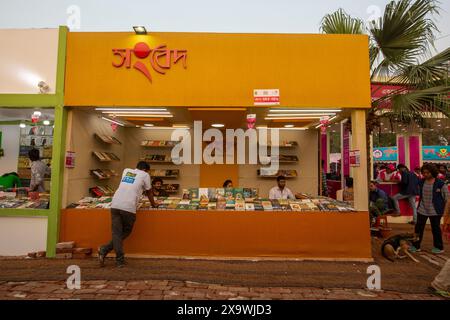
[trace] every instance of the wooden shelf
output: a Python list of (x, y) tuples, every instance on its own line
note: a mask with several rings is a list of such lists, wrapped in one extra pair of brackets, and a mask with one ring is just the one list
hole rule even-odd
[(168, 179), (178, 179), (179, 176), (151, 176), (151, 178), (155, 178)]
[(120, 159), (103, 159), (99, 157), (96, 153), (96, 152), (93, 151), (92, 154), (98, 161), (103, 162), (107, 162), (120, 161)]
[[(279, 176), (264, 176), (258, 175), (259, 178), (264, 178), (275, 179)], [(297, 178), (297, 176), (284, 176), (284, 178), (288, 179)]]
[(173, 162), (171, 161), (164, 161), (148, 160), (143, 159), (141, 160), (147, 162), (145, 163), (156, 164), (173, 164)]
[[(118, 139), (111, 136), (104, 135), (100, 135), (95, 133), (94, 136), (97, 140), (103, 143), (108, 144), (113, 144), (120, 145), (122, 144)], [(109, 139), (105, 140), (107, 139), (102, 138), (102, 136), (104, 136)]]

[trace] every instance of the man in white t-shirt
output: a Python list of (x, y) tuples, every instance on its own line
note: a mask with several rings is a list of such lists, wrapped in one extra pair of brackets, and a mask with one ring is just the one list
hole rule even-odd
[(137, 164), (136, 169), (125, 169), (122, 175), (121, 182), (113, 197), (111, 205), (112, 231), (112, 240), (107, 244), (99, 248), (98, 255), (100, 264), (103, 268), (105, 259), (108, 253), (114, 249), (116, 256), (116, 266), (123, 267), (125, 263), (124, 254), (122, 244), (123, 240), (131, 234), (136, 218), (136, 211), (141, 195), (145, 192), (149, 199), (152, 206), (156, 207), (157, 205), (151, 192), (151, 181), (149, 173), (150, 167), (148, 163), (142, 161)]
[(286, 178), (283, 176), (278, 176), (277, 179), (277, 186), (272, 188), (269, 192), (269, 198), (270, 200), (281, 199), (294, 199), (296, 198), (290, 189), (286, 187)]

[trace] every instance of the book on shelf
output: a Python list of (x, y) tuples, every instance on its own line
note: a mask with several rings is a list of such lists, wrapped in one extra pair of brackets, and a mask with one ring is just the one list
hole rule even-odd
[(234, 197), (234, 189), (232, 188), (224, 188), (224, 195), (226, 199), (233, 199)]
[(189, 199), (199, 199), (199, 189), (197, 188), (189, 188)]

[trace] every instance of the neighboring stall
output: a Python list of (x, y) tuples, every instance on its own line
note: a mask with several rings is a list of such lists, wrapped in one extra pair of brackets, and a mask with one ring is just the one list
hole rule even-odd
[[(65, 106), (68, 111), (67, 151), (75, 156), (75, 166), (64, 172), (63, 204), (60, 241), (75, 241), (79, 246), (95, 248), (110, 238), (109, 204), (111, 195), (119, 183), (121, 171), (143, 158), (152, 164), (152, 176), (162, 176), (172, 197), (166, 200), (165, 210), (150, 209), (145, 201), (137, 214), (136, 228), (125, 244), (127, 253), (139, 255), (308, 258), (358, 260), (371, 260), (371, 252), (368, 211), (365, 111), (370, 107), (370, 86), (367, 36), (353, 35), (154, 33), (139, 35), (132, 33), (83, 33), (68, 33)], [(250, 164), (174, 164), (171, 151), (175, 143), (171, 136), (174, 129), (181, 128), (193, 138), (193, 150), (203, 143), (196, 138), (194, 121), (203, 121), (200, 133), (214, 125), (229, 129), (247, 128), (248, 115), (256, 115), (256, 127), (280, 128), (280, 172), (265, 172), (260, 163)], [(360, 156), (352, 170), (355, 185), (354, 210), (345, 204), (318, 197), (320, 180), (319, 129), (325, 115), (331, 123), (349, 118), (351, 122), (352, 139), (349, 148)], [(286, 174), (288, 187), (302, 194), (303, 200), (278, 204), (267, 200), (269, 188), (276, 184), (275, 178), (279, 173)], [(210, 193), (220, 188), (225, 178), (231, 178), (238, 189), (229, 200), (229, 209), (222, 208)], [(243, 196), (244, 191), (256, 189), (260, 198)], [(214, 202), (216, 210), (199, 210), (203, 198), (203, 208)], [(187, 201), (182, 203), (183, 189), (190, 190)], [(202, 189), (207, 200), (199, 195)]]
[[(15, 182), (12, 187), (0, 189), (0, 255), (24, 255), (32, 251), (46, 251), (49, 257), (54, 256), (58, 232), (61, 205), (62, 175), (65, 128), (65, 110), (63, 106), (65, 51), (67, 28), (62, 27), (58, 29), (0, 30), (0, 39), (5, 48), (0, 54), (0, 176), (12, 172), (17, 172), (22, 182)], [(51, 164), (51, 181), (47, 176), (44, 186), (45, 191), (40, 194), (28, 193), (30, 174), (29, 163), (27, 158), (28, 150), (33, 148), (38, 149), (41, 157), (45, 163)], [(20, 184), (22, 188), (14, 188)]]

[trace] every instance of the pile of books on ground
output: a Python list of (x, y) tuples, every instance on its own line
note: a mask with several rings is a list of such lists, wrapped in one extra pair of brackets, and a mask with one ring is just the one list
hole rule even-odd
[(155, 140), (145, 140), (141, 142), (141, 146), (152, 147), (171, 147), (175, 146), (178, 142), (177, 141), (173, 141)]
[(120, 161), (120, 157), (119, 159), (114, 153), (108, 152), (103, 152), (95, 151), (93, 152), (94, 156), (98, 158), (98, 160), (103, 161)]
[[(57, 243), (56, 248), (56, 254), (55, 258), (62, 259), (87, 259), (91, 257), (92, 253), (92, 248), (86, 248), (76, 247), (75, 242), (71, 241), (69, 242), (65, 242)], [(36, 252), (31, 252), (27, 254), (27, 258), (46, 258), (46, 251), (38, 251)]]
[(97, 178), (100, 179), (107, 179), (118, 175), (116, 171), (115, 170), (107, 169), (92, 169), (94, 170), (90, 170), (91, 174)]

